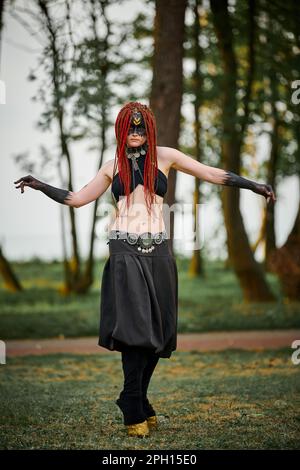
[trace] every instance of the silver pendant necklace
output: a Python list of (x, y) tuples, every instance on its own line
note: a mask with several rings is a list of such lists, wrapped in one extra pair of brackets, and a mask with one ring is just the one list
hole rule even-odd
[(142, 155), (142, 156), (146, 154), (148, 147), (147, 149), (147, 144), (144, 144), (140, 146), (135, 148), (133, 147), (126, 147), (126, 154), (129, 159), (133, 159), (132, 160), (135, 164), (135, 169), (137, 169), (136, 167), (136, 163), (135, 159)]
[[(143, 157), (146, 153), (148, 148), (146, 143), (144, 145), (134, 148), (130, 148), (126, 147), (126, 152), (127, 158), (131, 160), (132, 162), (132, 175), (133, 185), (135, 189), (135, 171), (138, 170), (141, 176), (143, 182), (144, 184), (143, 176), (140, 169), (136, 159), (142, 155)], [(134, 193), (133, 195), (133, 201), (134, 199)]]

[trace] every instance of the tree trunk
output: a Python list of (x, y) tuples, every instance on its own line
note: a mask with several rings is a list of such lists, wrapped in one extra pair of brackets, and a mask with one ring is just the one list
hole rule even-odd
[[(101, 86), (103, 101), (101, 104), (101, 125), (99, 128), (99, 133), (100, 137), (99, 141), (100, 155), (98, 166), (98, 170), (103, 166), (104, 154), (107, 146), (106, 141), (106, 137), (108, 117), (108, 107), (106, 101), (107, 77), (109, 70), (109, 63), (108, 59), (109, 49), (109, 36), (111, 32), (108, 18), (105, 15), (104, 4), (102, 7), (102, 14), (105, 19), (107, 33), (106, 34), (103, 47), (101, 46), (97, 31), (97, 18), (92, 9), (91, 17), (92, 27), (97, 55), (99, 63), (102, 67), (101, 80)], [(90, 238), (89, 251), (82, 277), (78, 286), (78, 291), (82, 293), (86, 292), (90, 286), (92, 286), (94, 279), (93, 275), (94, 261), (94, 247), (96, 235), (97, 209), (100, 201), (99, 198), (93, 204), (92, 223), (90, 231)]]
[[(177, 148), (180, 129), (180, 122), (183, 80), (183, 48), (185, 17), (185, 13), (187, 0), (156, 0), (156, 12), (154, 28), (154, 47), (152, 87), (150, 99), (150, 106), (156, 116), (157, 128), (158, 145)], [(164, 202), (171, 207), (175, 203), (176, 171), (171, 168), (168, 179), (168, 189)], [(167, 224), (170, 229), (170, 248), (173, 253), (174, 219), (174, 213), (170, 210), (170, 226), (168, 220)]]
[[(240, 174), (240, 166), (241, 148), (247, 123), (254, 71), (254, 32), (254, 10), (255, 4), (254, 0), (249, 1), (250, 30), (249, 35), (249, 64), (247, 92), (244, 101), (244, 110), (245, 114), (239, 130), (237, 124), (238, 120), (237, 111), (237, 67), (233, 44), (232, 32), (228, 10), (227, 0), (210, 0), (214, 25), (224, 69), (224, 74), (222, 99), (223, 103), (223, 134), (221, 146), (221, 157), (225, 169)], [(255, 260), (247, 236), (239, 206), (239, 189), (235, 188), (225, 187), (222, 191), (221, 197), (227, 234), (228, 252), (231, 264), (239, 280), (243, 293), (245, 302), (260, 301), (274, 301), (274, 296), (268, 285), (262, 268)]]
[[(300, 296), (300, 199), (298, 209), (293, 227), (286, 241), (283, 246), (270, 252), (269, 257), (269, 261), (270, 269), (278, 275), (281, 285), (283, 293), (289, 300), (299, 300)], [(296, 161), (300, 161), (300, 124), (298, 120), (294, 126), (295, 138), (297, 142), (297, 148), (295, 154)], [(300, 187), (300, 172), (298, 172), (299, 185)]]
[[(64, 108), (61, 101), (61, 93), (59, 77), (60, 76), (61, 58), (57, 46), (56, 30), (49, 12), (47, 3), (41, 0), (38, 3), (42, 15), (44, 16), (49, 37), (52, 65), (53, 87), (53, 92), (56, 109), (61, 151), (62, 156), (66, 158), (68, 166), (68, 190), (72, 192), (73, 191), (72, 180), (72, 173), (71, 158), (68, 143), (64, 128)], [(67, 270), (67, 275), (65, 280), (66, 284), (66, 291), (69, 291), (70, 287), (70, 278), (72, 289), (76, 290), (76, 284), (80, 278), (80, 260), (75, 215), (75, 211), (73, 207), (69, 206), (70, 222), (71, 226), (72, 256), (70, 261), (65, 260), (64, 264)]]
[[(280, 122), (276, 106), (276, 102), (278, 98), (278, 94), (276, 88), (278, 85), (271, 75), (271, 85), (272, 101), (271, 105), (272, 107), (273, 129), (272, 128), (271, 147), (270, 158), (268, 162), (268, 174), (267, 176), (268, 182), (272, 187), (276, 195), (275, 179), (279, 155), (279, 134)], [(269, 262), (270, 253), (276, 249), (275, 226), (275, 208), (273, 204), (267, 206), (266, 211), (266, 233), (265, 256), (264, 265), (265, 269), (269, 271), (271, 270), (271, 266)]]
[(23, 289), (18, 279), (15, 274), (14, 274), (9, 262), (8, 261), (5, 257), (2, 251), (2, 249), (0, 246), (0, 271), (4, 280), (4, 284), (7, 289), (13, 292), (18, 292), (23, 290)]
[(262, 211), (261, 224), (259, 233), (256, 240), (251, 246), (253, 253), (255, 253), (255, 252), (261, 243), (265, 244), (266, 237), (266, 233), (267, 217), (266, 208), (264, 207)]
[(291, 300), (299, 301), (300, 295), (300, 203), (294, 225), (284, 245), (280, 248), (272, 251), (269, 258), (270, 265), (273, 271), (276, 272), (280, 280), (283, 293), (285, 297)]
[[(194, 37), (194, 42), (195, 70), (193, 79), (194, 87), (194, 95), (195, 133), (196, 148), (195, 151), (196, 160), (201, 162), (201, 143), (200, 139), (201, 133), (201, 122), (199, 116), (201, 105), (201, 100), (200, 98), (203, 81), (200, 69), (200, 65), (203, 57), (203, 50), (200, 46), (199, 38), (201, 33), (199, 13), (198, 9), (202, 2), (201, 0), (195, 0), (194, 11), (194, 29), (193, 33)], [(199, 215), (200, 189), (200, 180), (195, 177), (195, 184), (193, 200), (194, 231), (197, 243), (200, 241), (200, 235), (198, 215)], [(204, 275), (203, 259), (202, 258), (200, 249), (195, 249), (193, 253), (190, 263), (188, 272), (191, 277), (202, 276)]]

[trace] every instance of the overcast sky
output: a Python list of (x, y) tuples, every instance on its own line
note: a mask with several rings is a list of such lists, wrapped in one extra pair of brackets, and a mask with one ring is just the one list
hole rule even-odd
[[(35, 68), (40, 48), (36, 42), (15, 20), (6, 15), (1, 56), (0, 80), (5, 83), (6, 93), (6, 103), (0, 105), (1, 144), (0, 175), (1, 180), (0, 189), (1, 213), (0, 242), (6, 256), (12, 259), (30, 259), (33, 255), (46, 259), (61, 258), (62, 250), (60, 232), (60, 210), (68, 211), (68, 208), (55, 202), (39, 192), (26, 187), (24, 194), (15, 189), (14, 181), (24, 175), (14, 162), (12, 156), (26, 150), (37, 158), (40, 143), (53, 150), (56, 137), (49, 133), (45, 134), (36, 129), (35, 125), (42, 110), (42, 105), (31, 101), (36, 91), (37, 83), (28, 81), (27, 77), (31, 68)], [(278, 246), (283, 244), (292, 226), (297, 210), (299, 194), (298, 181), (296, 177), (287, 178), (277, 190), (276, 217), (276, 233)], [(219, 209), (220, 205), (219, 200), (208, 202), (203, 200), (202, 222), (204, 227), (204, 242), (210, 249), (211, 255), (217, 256), (224, 253), (222, 249), (225, 237), (225, 233)], [(74, 146), (73, 160), (74, 176), (74, 190), (78, 190), (94, 177), (97, 171), (98, 155), (87, 151), (86, 144), (79, 143)], [(265, 202), (263, 198), (247, 190), (241, 190), (241, 208), (249, 237), (252, 242), (258, 233), (262, 206)], [(88, 235), (91, 218), (92, 204), (76, 209), (82, 254), (86, 254)], [(189, 201), (194, 185), (194, 177), (178, 172), (177, 198)], [(122, 18), (129, 19), (140, 6), (141, 1), (131, 1), (132, 8), (123, 7)], [(101, 256), (109, 253), (105, 241), (99, 240), (96, 247), (96, 254)], [(268, 141), (263, 137), (257, 150), (262, 157), (268, 151)], [(183, 239), (176, 244), (179, 252), (190, 253), (188, 244)], [(115, 146), (106, 151), (105, 160), (114, 158)], [(98, 236), (103, 238), (103, 224), (98, 224), (97, 231)], [(187, 228), (189, 223), (192, 232), (192, 221), (187, 217)], [(57, 175), (57, 180), (50, 183), (59, 186), (59, 179)], [(204, 183), (204, 191), (207, 187), (208, 183)], [(262, 255), (258, 251), (257, 260)], [(182, 112), (189, 111), (187, 106)]]

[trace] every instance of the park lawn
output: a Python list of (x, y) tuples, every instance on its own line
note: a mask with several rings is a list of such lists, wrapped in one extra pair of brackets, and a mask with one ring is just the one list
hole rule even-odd
[[(44, 263), (36, 261), (29, 263), (14, 263), (13, 267), (24, 287), (24, 291), (16, 294), (9, 292), (0, 283), (0, 340), (29, 338), (94, 336), (98, 334), (100, 302), (100, 289), (104, 260), (97, 261), (95, 271), (95, 282), (87, 295), (76, 295), (64, 296), (59, 293), (63, 277), (63, 268), (61, 262)], [(205, 266), (206, 273), (204, 278), (190, 278), (188, 274), (188, 260), (177, 256), (177, 263), (179, 275), (179, 314), (178, 333), (236, 330), (300, 328), (300, 302), (287, 302), (281, 294), (277, 278), (269, 273), (267, 277), (273, 291), (277, 297), (277, 302), (243, 304), (240, 287), (232, 270), (224, 268), (223, 262), (207, 262)]]
[(206, 353), (194, 351), (190, 352), (175, 351), (169, 359), (161, 358), (153, 375), (147, 396), (158, 414), (159, 428), (153, 431), (148, 439), (128, 438), (121, 413), (115, 402), (124, 383), (119, 352), (84, 355), (57, 354), (48, 356), (8, 357), (6, 365), (0, 366), (0, 449), (232, 449), (298, 449), (300, 445), (299, 427), (300, 419), (300, 365), (293, 365), (291, 358), (291, 348), (273, 351), (247, 351), (233, 350)]

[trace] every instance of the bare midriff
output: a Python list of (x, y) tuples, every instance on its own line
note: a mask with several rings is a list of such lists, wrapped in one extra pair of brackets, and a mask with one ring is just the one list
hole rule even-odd
[(126, 196), (121, 196), (117, 204), (119, 211), (119, 215), (117, 216), (117, 212), (108, 226), (108, 231), (112, 230), (116, 230), (140, 234), (145, 232), (156, 233), (166, 230), (163, 218), (163, 197), (159, 196), (155, 194), (155, 198), (151, 207), (151, 211), (148, 214), (143, 185), (139, 184), (130, 195), (129, 206), (127, 209), (126, 200)]

